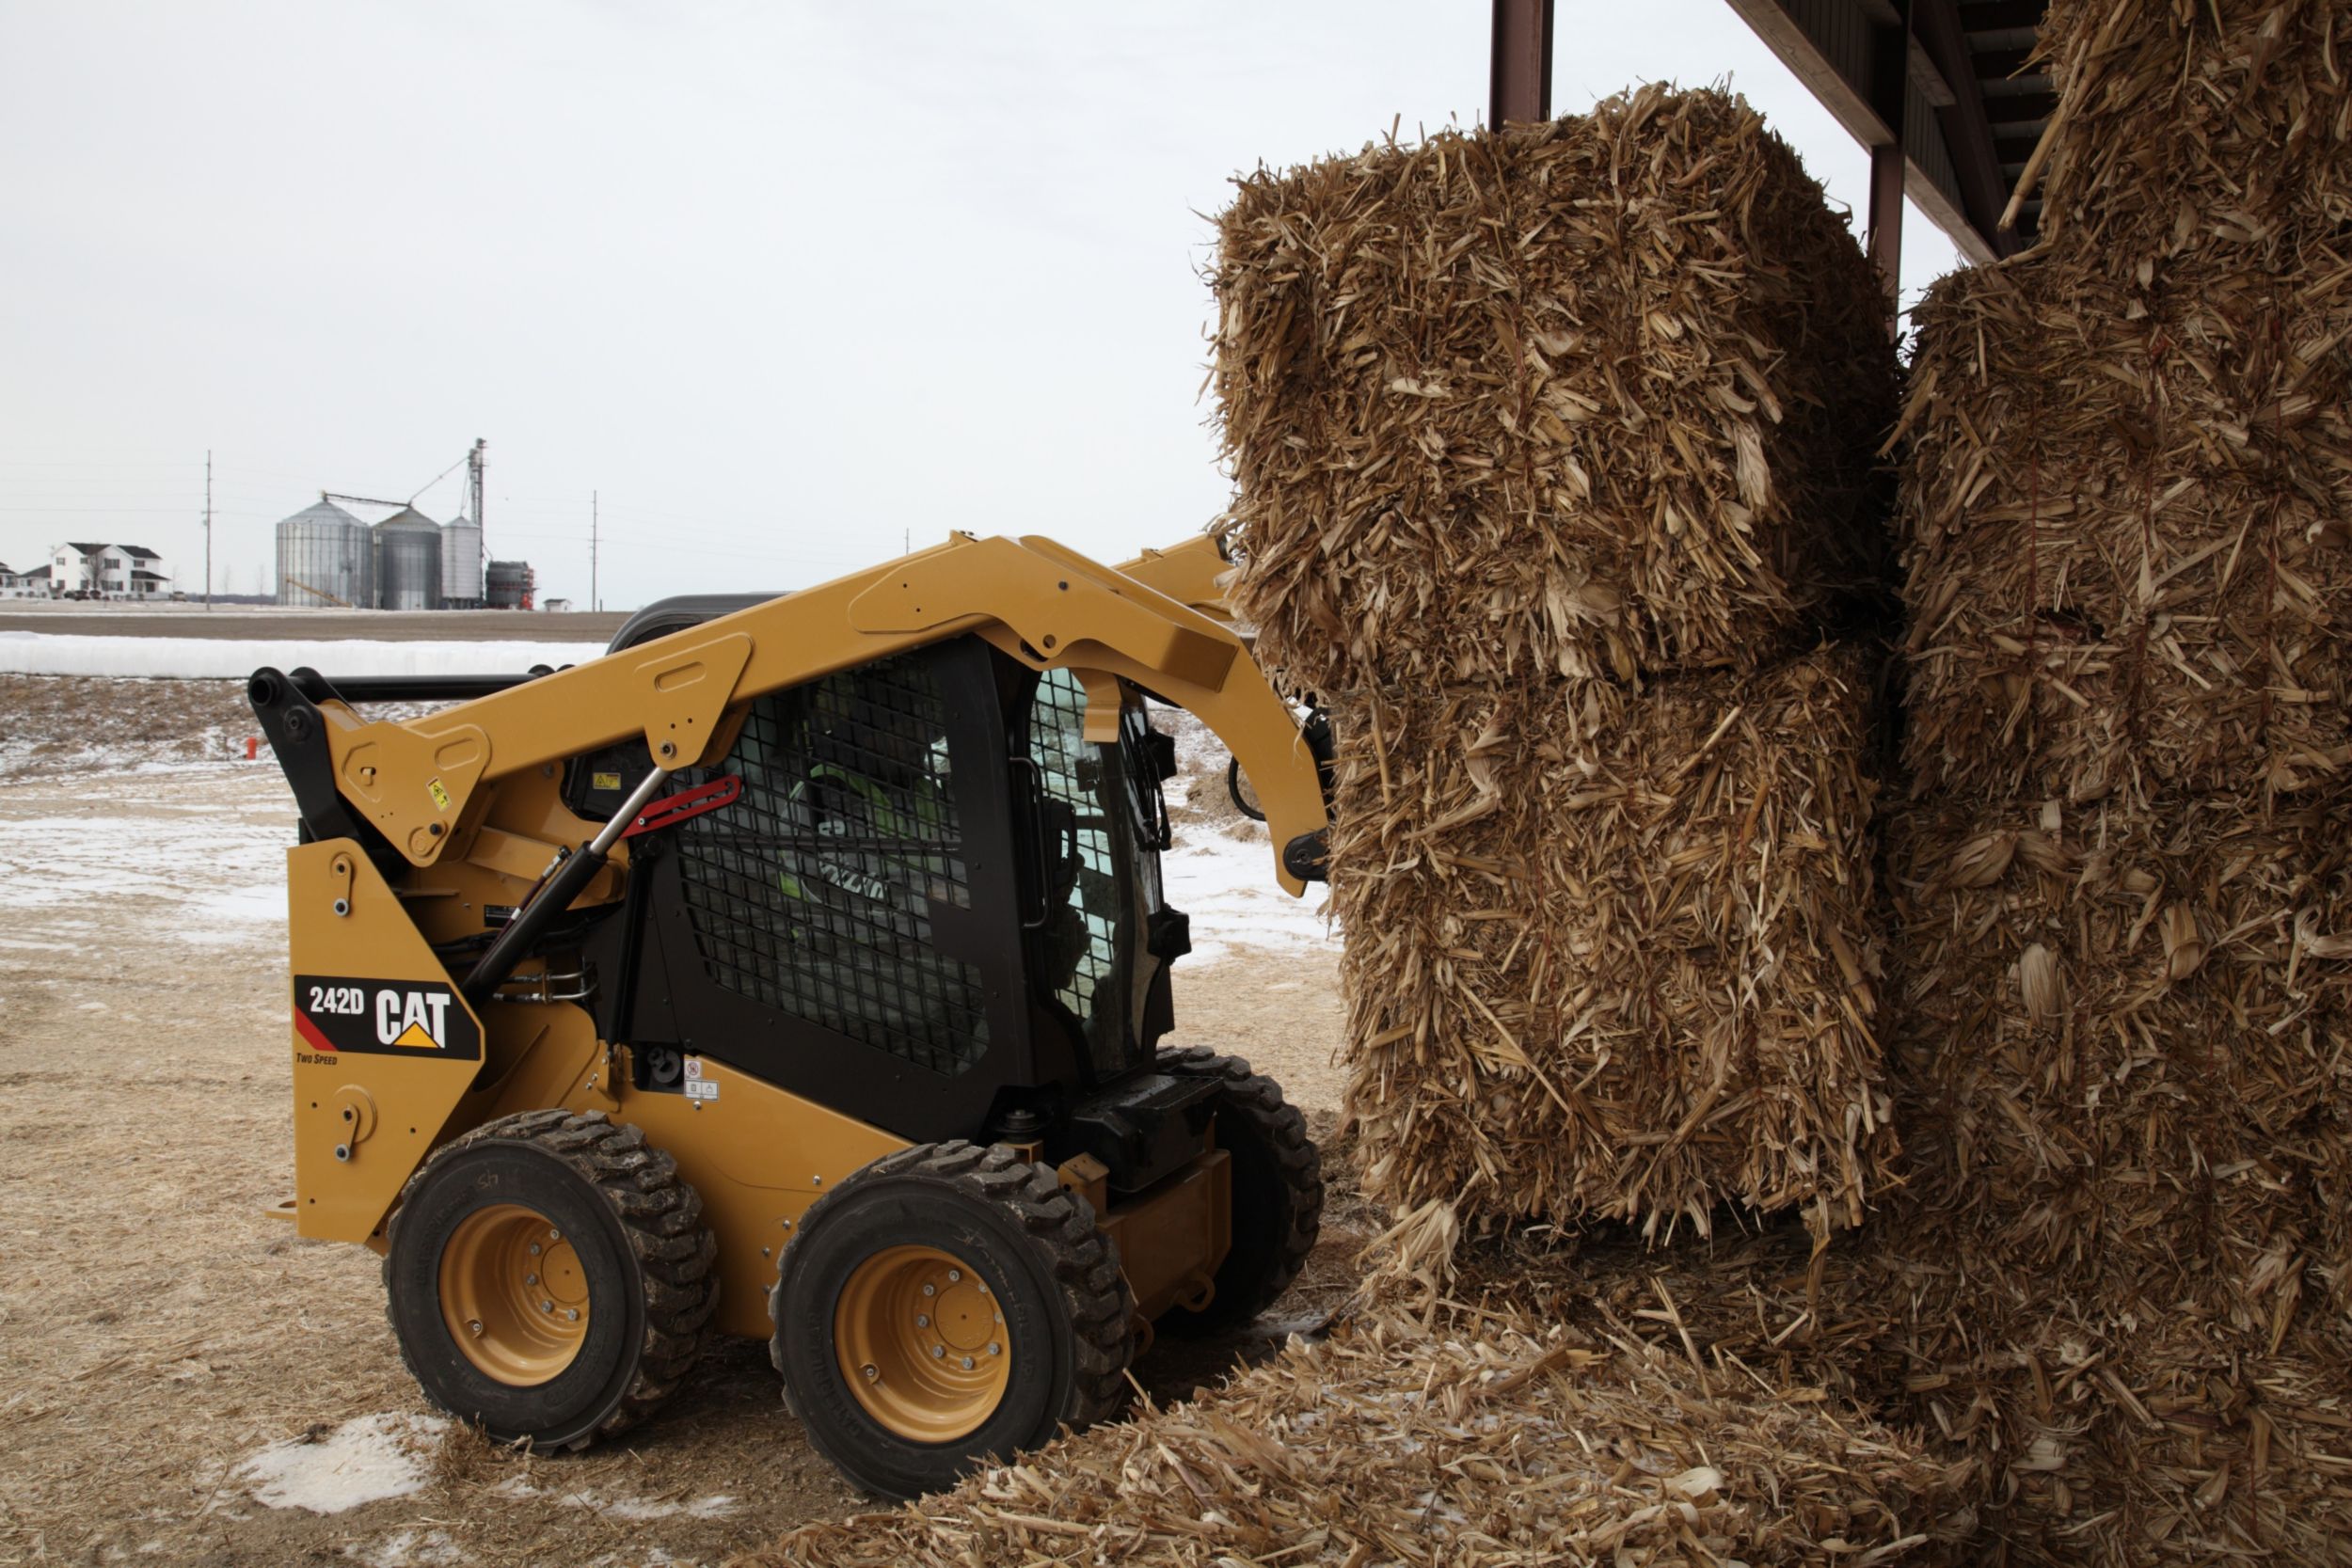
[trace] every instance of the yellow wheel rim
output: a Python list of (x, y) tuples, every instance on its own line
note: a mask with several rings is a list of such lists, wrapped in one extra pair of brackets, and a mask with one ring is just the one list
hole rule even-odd
[(443, 1247), (438, 1271), (438, 1298), (447, 1331), (470, 1363), (486, 1376), (511, 1386), (535, 1386), (555, 1378), (576, 1359), (590, 1323), (590, 1305), (584, 1272), (569, 1240), (545, 1216), (521, 1205), (502, 1204), (476, 1211), (461, 1222)]
[(1011, 1359), (999, 1300), (968, 1264), (946, 1252), (927, 1246), (900, 1245), (878, 1252), (858, 1265), (844, 1286), (834, 1308), (834, 1343), (841, 1375), (866, 1411), (895, 1435), (917, 1442), (945, 1443), (963, 1438), (979, 1429), (998, 1407), (1008, 1385)]

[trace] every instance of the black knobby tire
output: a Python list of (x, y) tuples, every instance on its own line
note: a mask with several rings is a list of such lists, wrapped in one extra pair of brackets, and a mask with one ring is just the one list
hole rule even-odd
[[(905, 1498), (949, 1486), (986, 1459), (1001, 1459), (1116, 1415), (1124, 1403), (1135, 1338), (1135, 1306), (1116, 1251), (1085, 1197), (1062, 1188), (1051, 1167), (1024, 1161), (1008, 1148), (955, 1141), (913, 1147), (871, 1163), (810, 1208), (782, 1259), (780, 1279), (771, 1291), (771, 1357), (812, 1443), (854, 1482), (882, 1496)], [(964, 1260), (999, 1303), (1009, 1362), (1001, 1397), (975, 1430), (951, 1441), (923, 1442), (892, 1431), (861, 1402), (839, 1355), (834, 1315), (854, 1273), (888, 1251), (929, 1247)]]
[[(698, 1356), (718, 1300), (717, 1241), (703, 1222), (701, 1199), (666, 1152), (649, 1146), (641, 1128), (612, 1123), (601, 1113), (574, 1114), (556, 1108), (511, 1116), (477, 1128), (438, 1150), (406, 1184), (389, 1227), (383, 1267), (388, 1312), (405, 1364), (434, 1403), (501, 1442), (523, 1441), (539, 1449), (576, 1450), (634, 1426), (672, 1394)], [(438, 1280), (444, 1250), (462, 1224), (485, 1210), (516, 1204), (544, 1215), (564, 1233), (577, 1259), (588, 1304), (585, 1333), (570, 1364), (541, 1383), (519, 1386), (486, 1375), (459, 1346), (443, 1314)]]
[(1226, 1332), (1253, 1321), (1286, 1291), (1303, 1269), (1319, 1235), (1324, 1196), (1319, 1152), (1298, 1110), (1287, 1103), (1276, 1081), (1252, 1071), (1248, 1061), (1194, 1047), (1159, 1053), (1156, 1069), (1171, 1075), (1216, 1080), (1223, 1087), (1216, 1120), (1216, 1142), (1232, 1157), (1232, 1248), (1216, 1275), (1216, 1291), (1208, 1307), (1196, 1312), (1178, 1306), (1162, 1314), (1154, 1326), (1161, 1332), (1178, 1335)]

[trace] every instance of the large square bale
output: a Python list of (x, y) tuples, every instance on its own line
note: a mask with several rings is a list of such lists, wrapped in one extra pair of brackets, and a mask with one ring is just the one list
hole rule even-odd
[(1661, 679), (1636, 695), (1606, 683), (1534, 683), (1518, 689), (1373, 701), (1341, 711), (1331, 886), (1343, 930), (1351, 1080), (1347, 1108), (1360, 1129), (1366, 1192), (1401, 1207), (1444, 1198), (1471, 1219), (1627, 1220), (1653, 1237), (1711, 1230), (1718, 1205), (1803, 1210), (1820, 1231), (1858, 1223), (1891, 1143), (1874, 1026), (1882, 928), (1873, 891), (1872, 661), (1852, 651), (1826, 650), (1764, 671)]
[(1215, 384), (1237, 489), (1231, 537), (1245, 558), (1232, 594), (1270, 671), (1295, 689), (1331, 696), (1381, 682), (1586, 676), (1753, 664), (1811, 643), (1821, 620), (1879, 581), (1887, 553), (1875, 451), (1894, 414), (1895, 362), (1876, 275), (1794, 152), (1736, 95), (1649, 87), (1554, 122), (1377, 144), (1356, 155), (1246, 178), (1220, 221)]
[(2198, 288), (2149, 293), (2047, 250), (1943, 279), (1925, 305), (1905, 425), (1911, 442), (1902, 487), (1909, 666), (1907, 757), (1916, 790), (1984, 799), (2144, 801), (2184, 791), (2291, 793), (2343, 775), (2352, 746), (2352, 291), (2340, 303), (2303, 304), (2262, 276), (2207, 275)]

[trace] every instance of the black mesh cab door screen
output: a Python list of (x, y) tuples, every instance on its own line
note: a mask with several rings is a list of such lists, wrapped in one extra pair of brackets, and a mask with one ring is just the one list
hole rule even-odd
[(654, 904), (679, 1043), (916, 1141), (974, 1132), (1002, 1084), (1028, 1081), (1029, 1054), (1006, 752), (993, 650), (966, 637), (836, 673), (755, 700), (728, 760), (701, 777), (733, 773), (743, 783), (739, 800), (680, 825), (656, 867)]

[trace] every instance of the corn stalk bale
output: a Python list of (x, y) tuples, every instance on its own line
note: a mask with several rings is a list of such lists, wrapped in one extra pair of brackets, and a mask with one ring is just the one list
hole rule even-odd
[(2112, 1281), (2255, 1325), (2271, 1310), (2260, 1258), (2231, 1254), (2265, 1228), (2252, 1212), (2303, 1201), (2339, 1131), (2328, 1113), (2352, 1085), (2344, 1044), (2352, 1016), (2352, 966), (2330, 955), (2352, 930), (2352, 857), (2341, 793), (2264, 818), (2254, 800), (2196, 796), (2142, 816), (2114, 803), (2028, 811), (1959, 804), (1901, 814), (1888, 826), (1890, 875), (1900, 929), (1900, 1031), (1921, 1054), (1908, 1092), (1928, 1105), (1917, 1136), (1948, 1141), (1952, 1155), (1912, 1184), (1929, 1207), (1997, 1216), (2004, 1246), (2088, 1288)]
[(1905, 1137), (1903, 1190), (1869, 1229), (1866, 1294), (1896, 1317), (1883, 1350), (1902, 1376), (1886, 1416), (1941, 1433), (1974, 1464), (1989, 1550), (2028, 1562), (2203, 1562), (2271, 1554), (2280, 1561), (2342, 1561), (2352, 1521), (2352, 1390), (2341, 1315), (2326, 1299), (2325, 1172), (2343, 1167), (2346, 1022), (2352, 1019), (2352, 850), (2340, 831), (2347, 796), (2339, 789), (2265, 815), (2260, 792), (2032, 808), (1945, 800), (1896, 815), (1884, 827), (1899, 936), (1893, 1074)]
[(2153, 275), (2174, 260), (2195, 258), (2271, 275), (2296, 272), (2310, 248), (2352, 220), (2352, 4), (2345, 0), (2056, 0), (2048, 7), (2037, 50), (2060, 94), (2049, 131), (2042, 234), (2076, 255), (2122, 274)]
[(1638, 695), (1602, 681), (1370, 697), (1334, 712), (1340, 743), (1331, 855), (1332, 899), (1344, 931), (1351, 1115), (1367, 1196), (1406, 1209), (1442, 1198), (1474, 1225), (1520, 1218), (1626, 1220), (1661, 1240), (1681, 1225), (1708, 1234), (1718, 1204), (1804, 1209), (1819, 1231), (1857, 1223), (1890, 1140), (1872, 1024), (1881, 935), (1873, 902), (1868, 658), (1829, 649), (1746, 676), (1720, 673), (1661, 679)]
[[(2263, 1560), (2342, 1564), (2352, 1560), (2352, 1342), (2312, 1282), (2314, 1203), (2295, 1179), (2257, 1155), (2196, 1169), (2147, 1157), (2073, 1180), (2069, 1245), (2052, 1248), (2051, 1203), (2019, 1198), (1969, 1152), (1967, 1130), (1942, 1136), (1939, 1116), (1966, 1117), (1965, 1096), (1914, 1095), (1903, 1073), (1907, 1161), (1918, 1187), (1875, 1219), (1860, 1276), (1863, 1297), (1895, 1316), (1874, 1360), (1899, 1390), (1872, 1407), (1899, 1428), (1935, 1434), (1928, 1449), (1957, 1460), (1956, 1483), (1980, 1517), (1979, 1553), (2017, 1563), (2129, 1565)], [(1982, 1100), (1973, 1108), (1980, 1123), (2000, 1114)]]
[(1884, 1419), (1939, 1435), (1965, 1463), (1955, 1481), (1981, 1519), (1980, 1560), (2105, 1567), (2252, 1561), (2343, 1564), (2352, 1560), (2352, 1395), (2344, 1370), (2352, 1344), (2305, 1303), (2278, 1339), (2158, 1302), (2097, 1293), (1974, 1239), (1957, 1241), (1932, 1230), (1883, 1237), (1882, 1298), (1906, 1305), (1909, 1317), (1891, 1347), (1908, 1380), (1904, 1396), (1880, 1408)]
[(2185, 791), (2303, 791), (2342, 774), (2352, 756), (2352, 293), (2313, 304), (2279, 277), (2210, 272), (2173, 292), (2141, 290), (2047, 245), (2016, 261), (1946, 277), (1926, 301), (1904, 428), (1910, 443), (1900, 494), (1909, 627), (1908, 760), (1916, 791), (1980, 798), (2145, 799)]
[(1238, 490), (1228, 534), (1244, 558), (1232, 590), (1236, 610), (1258, 626), (1260, 660), (1294, 689), (1328, 694), (1380, 683), (1597, 676), (1753, 662), (1810, 641), (1825, 610), (1883, 573), (1887, 553), (1872, 450), (1894, 415), (1895, 363), (1869, 264), (1797, 157), (1738, 96), (1647, 87), (1556, 122), (1369, 146), (1359, 155), (1243, 179), (1220, 223), (1215, 386)]
[(2338, 1098), (2326, 1108), (2327, 1126), (2313, 1171), (2313, 1188), (2317, 1210), (2316, 1272), (2341, 1330), (2352, 1336), (2352, 1097)]
[(1377, 1314), (1318, 1344), (1294, 1338), (1274, 1359), (1187, 1402), (1067, 1439), (900, 1510), (798, 1529), (738, 1568), (966, 1568), (969, 1564), (1071, 1562), (1210, 1568), (1244, 1562), (1509, 1565), (1561, 1562), (1922, 1564), (1949, 1561), (1947, 1478), (1892, 1433), (1807, 1388), (1773, 1388), (1730, 1372), (1711, 1373), (1633, 1339), (1588, 1340), (1518, 1316), (1487, 1322), (1476, 1335), (1455, 1338)]

